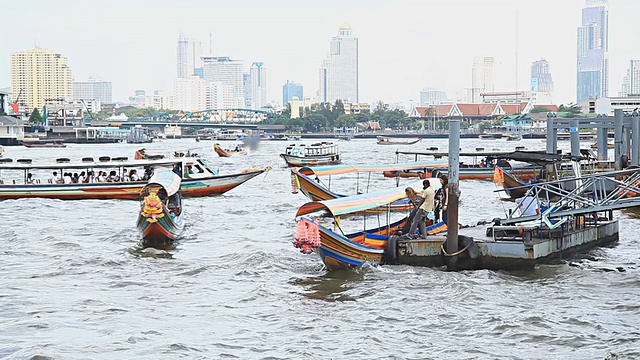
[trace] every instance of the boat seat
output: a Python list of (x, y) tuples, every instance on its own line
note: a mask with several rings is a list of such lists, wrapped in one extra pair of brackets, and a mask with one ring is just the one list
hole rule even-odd
[(57, 158), (56, 161), (58, 163), (69, 163), (70, 161), (70, 159), (68, 158)]
[(114, 161), (124, 161), (128, 160), (128, 157), (115, 157), (110, 160)]
[(83, 157), (82, 160), (82, 162), (92, 162), (95, 160), (91, 157)]
[(365, 236), (364, 245), (377, 248), (385, 248), (387, 240), (387, 236), (385, 235), (373, 234), (369, 233), (365, 233)]
[(146, 159), (153, 160), (158, 160), (164, 158), (164, 155), (148, 155), (147, 154)]
[(19, 163), (30, 164), (32, 163), (32, 159), (18, 159), (17, 162)]
[(0, 163), (7, 163), (12, 162), (14, 161), (10, 158), (0, 158)]
[(103, 157), (99, 157), (99, 161), (103, 162), (107, 162), (111, 160), (112, 159), (108, 156), (101, 156)]

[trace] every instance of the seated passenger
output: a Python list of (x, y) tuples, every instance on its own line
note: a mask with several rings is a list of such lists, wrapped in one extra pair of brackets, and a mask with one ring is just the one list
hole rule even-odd
[(129, 173), (129, 180), (132, 181), (138, 181), (140, 180), (135, 169), (132, 169)]
[(33, 175), (30, 173), (27, 174), (26, 184), (33, 184), (34, 182)]

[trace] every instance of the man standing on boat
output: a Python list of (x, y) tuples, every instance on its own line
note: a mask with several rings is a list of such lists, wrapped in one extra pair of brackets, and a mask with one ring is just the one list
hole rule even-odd
[(426, 226), (426, 220), (429, 214), (430, 214), (432, 221), (434, 217), (433, 209), (434, 211), (435, 195), (434, 191), (430, 185), (430, 181), (425, 179), (423, 182), (423, 190), (421, 191), (422, 199), (420, 203), (418, 211), (414, 218), (408, 233), (409, 237), (411, 237), (414, 235), (416, 228), (419, 228), (422, 235), (425, 239), (427, 235)]

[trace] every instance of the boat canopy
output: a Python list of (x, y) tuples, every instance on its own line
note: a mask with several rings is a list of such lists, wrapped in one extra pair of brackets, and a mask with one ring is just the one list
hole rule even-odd
[(30, 163), (24, 162), (6, 162), (0, 163), (0, 170), (19, 170), (42, 169), (77, 169), (100, 168), (134, 167), (171, 165), (183, 163), (185, 161), (195, 161), (197, 158), (171, 158), (173, 159), (143, 160), (111, 160), (107, 161), (59, 162), (52, 161), (44, 162), (34, 162)]
[[(341, 197), (329, 200), (308, 202), (300, 207), (295, 216), (301, 216), (323, 210), (327, 211), (333, 216), (356, 213), (385, 206), (401, 199), (406, 198), (405, 187), (412, 187), (417, 190), (422, 188), (423, 179), (419, 181), (413, 182), (404, 187), (396, 187), (378, 191), (351, 196)], [(441, 187), (439, 179), (432, 178), (428, 179), (434, 191)]]
[[(517, 151), (486, 151), (464, 152), (460, 152), (458, 156), (465, 157), (485, 157), (495, 159), (503, 159), (526, 162), (539, 163), (549, 163), (572, 159), (570, 155), (566, 154), (547, 154), (545, 150), (537, 151), (525, 151), (519, 150)], [(414, 152), (408, 151), (396, 151), (396, 154), (433, 156), (436, 158), (448, 157), (449, 152), (429, 151)]]
[(445, 160), (435, 160), (433, 161), (412, 162), (389, 164), (384, 164), (342, 165), (309, 167), (302, 167), (296, 170), (300, 173), (308, 176), (312, 175), (321, 176), (327, 176), (359, 172), (375, 172), (392, 171), (415, 170), (445, 167), (449, 163)]
[(166, 170), (161, 170), (154, 173), (152, 177), (149, 180), (147, 185), (156, 184), (160, 185), (167, 191), (167, 195), (171, 196), (177, 192), (180, 189), (181, 179), (177, 174), (172, 171)]

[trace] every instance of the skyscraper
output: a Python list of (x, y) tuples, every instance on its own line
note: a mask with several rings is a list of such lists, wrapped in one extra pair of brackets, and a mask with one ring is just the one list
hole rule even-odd
[(179, 35), (177, 49), (177, 78), (185, 78), (191, 75), (189, 69), (189, 60), (188, 62), (189, 54), (189, 43), (188, 39), (181, 32)]
[(338, 36), (333, 37), (330, 44), (330, 52), (320, 68), (320, 88), (319, 93), (321, 102), (334, 102), (338, 99), (348, 103), (358, 103), (358, 39), (352, 35), (352, 28), (347, 24), (343, 24), (339, 29)]
[(624, 78), (621, 91), (618, 96), (628, 96), (632, 94), (635, 95), (640, 94), (640, 60), (631, 60), (627, 73)]
[(90, 78), (86, 81), (73, 81), (73, 96), (74, 100), (98, 100), (103, 103), (112, 103), (112, 84), (113, 83), (94, 78)]
[(240, 60), (233, 60), (228, 57), (224, 57), (202, 56), (204, 80), (214, 82), (220, 82), (223, 88), (224, 104), (233, 104), (232, 107), (242, 108), (246, 106), (244, 99), (243, 70), (243, 62)]
[(446, 93), (445, 91), (433, 88), (424, 88), (420, 93), (420, 106), (434, 105), (439, 105), (442, 101), (446, 100)]
[(254, 62), (251, 66), (250, 70), (251, 78), (251, 109), (259, 109), (268, 103), (266, 95), (266, 76), (267, 70), (262, 62)]
[(20, 96), (19, 102), (26, 105), (26, 109), (41, 108), (45, 103), (45, 99), (49, 99), (66, 98), (71, 100), (73, 95), (72, 78), (71, 70), (68, 66), (67, 62), (67, 58), (50, 50), (40, 49), (27, 50), (27, 51), (11, 53), (11, 88), (15, 97)]
[(469, 101), (472, 103), (477, 103), (481, 102), (480, 94), (482, 93), (495, 91), (495, 80), (496, 74), (495, 61), (494, 57), (482, 57), (476, 56), (474, 60), (472, 71), (472, 84), (470, 97)]
[(608, 96), (608, 85), (609, 81), (608, 70), (608, 0), (586, 0), (587, 7), (582, 10), (582, 24), (577, 31), (577, 103), (584, 99), (596, 99)]
[(536, 92), (552, 92), (554, 87), (552, 78), (551, 74), (549, 70), (549, 65), (548, 60), (542, 59), (532, 63), (531, 72), (531, 91)]
[(285, 106), (289, 103), (294, 96), (298, 97), (299, 101), (304, 99), (303, 94), (303, 85), (296, 83), (288, 81), (283, 85), (283, 101), (282, 105)]

